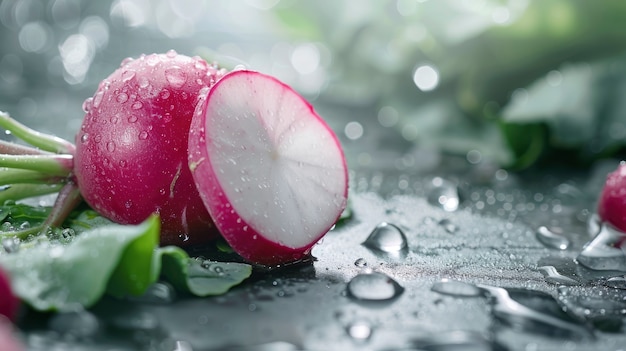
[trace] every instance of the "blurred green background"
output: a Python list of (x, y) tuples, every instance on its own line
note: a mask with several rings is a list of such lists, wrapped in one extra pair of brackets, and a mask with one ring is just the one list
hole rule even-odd
[[(1, 0), (0, 11), (0, 109), (39, 129), (72, 139), (82, 120), (81, 102), (93, 94), (98, 82), (112, 72), (124, 57), (173, 49), (188, 55), (199, 55), (231, 67), (239, 64), (274, 75), (295, 87), (317, 106), (340, 106), (346, 114), (325, 116), (345, 143), (355, 143), (383, 131), (416, 148), (425, 148), (463, 156), (471, 163), (486, 162), (516, 170), (552, 164), (585, 166), (598, 159), (608, 157), (623, 157), (626, 144), (626, 50), (626, 2), (618, 0), (382, 0), (376, 1), (342, 0), (299, 1), (295, 0), (196, 1), (192, 0), (126, 0), (104, 1), (59, 0)], [(377, 155), (357, 152), (353, 162), (366, 167)]]

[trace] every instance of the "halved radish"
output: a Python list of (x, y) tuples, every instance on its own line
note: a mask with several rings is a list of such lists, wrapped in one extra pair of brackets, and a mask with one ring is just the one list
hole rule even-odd
[(348, 183), (347, 165), (338, 139), (326, 123), (316, 114), (311, 105), (288, 86), (272, 77), (254, 71), (238, 70), (227, 74), (210, 89), (205, 97), (201, 96), (192, 121), (189, 137), (189, 166), (202, 199), (221, 234), (236, 252), (250, 262), (273, 265), (301, 259), (308, 254), (312, 246), (330, 229), (346, 206)]

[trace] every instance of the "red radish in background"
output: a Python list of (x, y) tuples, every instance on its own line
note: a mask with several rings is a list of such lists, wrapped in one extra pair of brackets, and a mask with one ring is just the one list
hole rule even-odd
[(17, 338), (14, 331), (13, 325), (7, 321), (0, 318), (0, 349), (3, 351), (22, 351), (26, 349), (22, 344)]
[(76, 137), (76, 151), (74, 161), (74, 170), (77, 183), (84, 200), (100, 214), (118, 223), (127, 224), (138, 224), (155, 212), (160, 215), (162, 223), (161, 244), (185, 245), (206, 241), (216, 235), (209, 216), (195, 186), (187, 164), (187, 151), (189, 127), (200, 90), (214, 84), (225, 72), (199, 58), (191, 58), (171, 51), (166, 54), (144, 55), (135, 60), (128, 59), (106, 79), (101, 82), (94, 96), (84, 103), (86, 114), (81, 128)]
[(19, 299), (13, 294), (9, 278), (5, 272), (0, 268), (0, 314), (6, 317), (10, 320), (15, 320), (19, 306)]
[(300, 259), (309, 253), (310, 249), (334, 224), (346, 206), (348, 181), (346, 161), (337, 137), (306, 101), (288, 86), (269, 76), (257, 72), (242, 70), (228, 73), (210, 89), (206, 98), (201, 97), (194, 116), (189, 135), (189, 167), (201, 196), (221, 234), (236, 252), (250, 262), (272, 265)]
[(598, 214), (603, 221), (607, 222), (619, 230), (626, 233), (626, 162), (621, 162), (617, 169), (608, 175), (606, 182), (600, 196), (598, 207)]

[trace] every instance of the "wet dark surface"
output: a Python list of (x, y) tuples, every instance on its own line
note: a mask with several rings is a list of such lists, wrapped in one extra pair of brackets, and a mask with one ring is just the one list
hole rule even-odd
[[(125, 301), (107, 298), (91, 309), (59, 314), (44, 314), (28, 311), (18, 325), (28, 350), (156, 350), (160, 351), (215, 350), (556, 350), (623, 350), (626, 343), (626, 297), (624, 251), (609, 246), (618, 234), (600, 226), (593, 217), (596, 200), (607, 173), (616, 168), (619, 160), (598, 161), (588, 169), (545, 168), (517, 173), (505, 170), (470, 151), (466, 157), (445, 155), (426, 145), (410, 142), (387, 120), (381, 120), (375, 103), (339, 103), (330, 96), (307, 95), (341, 138), (351, 170), (350, 218), (337, 225), (313, 250), (314, 262), (268, 271), (258, 268), (250, 279), (223, 296), (199, 298), (179, 295), (166, 283), (158, 283), (143, 297)], [(240, 52), (266, 52), (274, 44), (264, 33), (243, 29), (239, 32), (222, 31), (217, 38), (209, 25), (196, 27), (194, 38), (164, 38), (149, 27), (123, 27), (133, 16), (112, 15), (114, 6), (101, 2), (82, 6), (80, 16), (94, 44), (105, 27), (106, 45), (92, 47), (87, 74), (63, 71), (56, 43), (62, 44), (79, 24), (63, 26), (64, 17), (41, 12), (40, 19), (52, 26), (41, 25), (54, 40), (38, 49), (38, 41), (19, 42), (20, 29), (30, 21), (17, 17), (6, 19), (7, 8), (17, 6), (15, 1), (2, 1), (3, 21), (0, 108), (34, 128), (72, 140), (82, 119), (81, 103), (95, 91), (96, 84), (126, 57), (172, 49), (193, 55), (198, 46), (212, 47), (235, 41), (245, 49)], [(582, 249), (597, 233), (603, 234), (591, 248)], [(36, 16), (37, 2), (29, 3)], [(216, 27), (228, 22), (221, 18)]]

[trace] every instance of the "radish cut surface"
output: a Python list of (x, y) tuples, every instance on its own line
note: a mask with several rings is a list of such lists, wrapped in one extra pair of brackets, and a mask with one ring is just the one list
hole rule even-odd
[(346, 206), (348, 179), (346, 161), (337, 137), (307, 102), (288, 86), (269, 76), (257, 72), (241, 70), (227, 74), (210, 89), (206, 98), (199, 101), (191, 126), (189, 141), (189, 165), (203, 201), (221, 233), (234, 250), (247, 260), (263, 264), (277, 264), (302, 258), (319, 239), (330, 229)]

